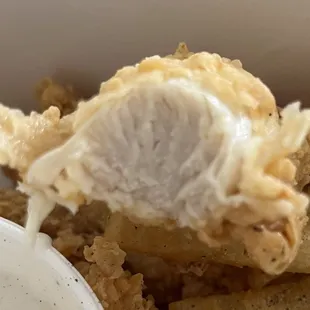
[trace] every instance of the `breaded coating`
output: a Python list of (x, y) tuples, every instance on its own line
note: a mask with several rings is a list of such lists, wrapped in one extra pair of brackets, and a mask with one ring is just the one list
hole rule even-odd
[(0, 106), (0, 163), (18, 170), (22, 178), (19, 189), (30, 196), (26, 230), (33, 239), (45, 217), (59, 204), (74, 212), (81, 206), (94, 200), (105, 201), (112, 212), (119, 211), (133, 219), (154, 225), (164, 225), (170, 227), (187, 227), (197, 232), (198, 237), (209, 246), (216, 246), (238, 240), (243, 242), (247, 251), (261, 269), (271, 274), (281, 274), (293, 261), (301, 243), (302, 231), (307, 219), (308, 198), (294, 188), (295, 167), (288, 157), (299, 149), (310, 129), (310, 110), (300, 111), (298, 103), (287, 106), (281, 113), (280, 121), (274, 98), (269, 89), (258, 79), (243, 69), (240, 62), (204, 52), (191, 55), (185, 50), (183, 59), (155, 56), (147, 58), (135, 65), (122, 68), (109, 80), (102, 84), (98, 95), (88, 101), (80, 102), (76, 111), (62, 118), (57, 107), (51, 107), (42, 114), (34, 113), (27, 117), (20, 111)]
[[(156, 308), (151, 299), (143, 298), (142, 294), (143, 286), (143, 275), (139, 274), (131, 275), (128, 271), (124, 271), (122, 267), (125, 261), (126, 253), (120, 249), (116, 243), (107, 242), (103, 237), (96, 237), (94, 240), (94, 244), (90, 247), (86, 247), (84, 251), (86, 260), (90, 263), (89, 265), (87, 274), (84, 274), (85, 278), (93, 289), (105, 309), (110, 310), (155, 310)], [(84, 264), (84, 272), (86, 270)]]
[[(265, 218), (257, 210), (240, 207), (240, 212), (225, 215), (222, 227), (198, 239), (192, 228), (175, 228), (178, 224), (175, 218), (157, 222), (153, 216), (139, 218), (124, 205), (120, 209), (134, 221), (116, 213), (111, 216), (109, 211), (120, 208), (110, 198), (108, 207), (104, 201), (91, 201), (91, 197), (76, 180), (86, 177), (68, 170), (51, 186), (62, 199), (56, 201), (62, 204), (67, 199), (80, 206), (76, 216), (58, 205), (43, 222), (40, 230), (53, 238), (53, 246), (65, 256), (82, 274), (96, 293), (105, 310), (155, 310), (152, 294), (158, 306), (166, 308), (170, 302), (170, 309), (229, 309), (283, 309), (289, 305), (296, 309), (307, 309), (307, 291), (309, 279), (297, 274), (290, 273), (278, 274), (294, 257), (300, 238), (299, 232), (306, 221), (302, 210), (300, 218), (292, 218), (291, 222), (272, 220), (251, 224), (251, 217)], [(246, 133), (264, 141), (268, 147), (256, 148), (252, 145), (248, 152), (253, 152), (252, 162), (244, 167), (244, 174), (255, 172), (269, 177), (261, 180), (273, 186), (269, 192), (258, 182), (251, 183), (246, 177), (238, 188), (229, 188), (230, 192), (241, 191), (265, 199), (278, 199), (269, 195), (275, 190), (284, 190), (278, 194), (295, 198), (294, 207), (301, 204), (294, 192), (280, 185), (285, 182), (309, 193), (310, 171), (310, 134), (299, 149), (300, 139), (283, 154), (280, 147), (268, 165), (262, 166), (253, 159), (262, 157), (282, 138), (283, 146), (292, 143), (286, 140), (284, 135), (304, 121), (305, 117), (298, 117), (297, 108), (284, 112), (282, 122), (291, 123), (279, 136), (280, 120), (272, 94), (264, 85), (244, 70), (240, 61), (203, 53), (195, 54), (189, 51), (185, 43), (180, 43), (175, 53), (164, 58), (152, 57), (144, 60), (136, 66), (122, 68), (111, 80), (102, 84), (100, 93), (95, 99), (78, 104), (80, 97), (72, 86), (63, 86), (49, 78), (43, 80), (36, 86), (36, 97), (44, 114), (32, 113), (29, 117), (17, 110), (0, 107), (0, 127), (2, 142), (0, 149), (0, 158), (5, 174), (13, 180), (25, 181), (30, 168), (40, 157), (65, 144), (75, 135), (79, 135), (81, 128), (107, 105), (112, 110), (117, 98), (126, 100), (132, 91), (133, 100), (121, 114), (120, 122), (132, 122), (134, 128), (148, 112), (137, 106), (143, 113), (134, 119), (133, 112), (127, 113), (136, 100), (142, 98), (147, 106), (148, 96), (133, 91), (136, 85), (142, 88), (176, 79), (192, 80), (227, 106), (235, 117), (240, 113), (250, 120), (251, 131)], [(266, 244), (270, 248), (290, 242), (291, 249), (285, 259), (281, 259), (279, 251), (271, 251), (266, 258), (280, 259), (275, 267), (248, 244), (248, 248), (261, 267), (272, 274), (268, 274), (258, 269), (242, 244), (233, 242), (221, 248), (211, 248), (201, 241), (223, 244), (227, 236), (234, 234), (237, 226), (237, 234), (249, 234), (247, 242), (264, 249)], [(0, 215), (21, 225), (25, 224), (28, 197), (14, 190), (0, 190)], [(137, 142), (142, 154), (145, 141), (128, 139), (128, 127), (116, 128), (117, 112), (112, 112), (105, 131), (116, 131), (115, 135), (110, 134), (105, 142), (117, 147), (121, 146), (120, 133), (127, 141), (125, 152), (130, 152), (130, 142)], [(310, 224), (304, 231), (303, 241), (296, 259), (289, 267), (288, 271), (310, 273), (309, 262)], [(182, 123), (194, 115), (171, 104), (164, 112), (175, 120), (170, 112), (183, 113)], [(186, 151), (188, 132), (182, 131), (183, 146), (175, 151), (175, 158)], [(160, 128), (168, 136), (169, 117)], [(148, 183), (150, 174), (146, 174), (138, 181)], [(150, 133), (149, 127), (140, 126), (146, 136)], [(293, 137), (301, 139), (306, 126), (298, 133)], [(289, 118), (288, 112), (294, 113), (297, 119)], [(150, 99), (160, 101), (153, 92)], [(206, 74), (200, 79), (199, 72), (204, 70)], [(164, 96), (165, 100), (173, 102), (173, 98)], [(192, 118), (191, 126), (199, 119)], [(32, 190), (25, 190), (29, 195), (34, 194)], [(50, 173), (43, 169), (43, 177)], [(282, 212), (275, 211), (274, 215), (279, 216)], [(168, 231), (158, 223), (172, 229)], [(297, 169), (296, 176), (292, 161)], [(149, 159), (153, 166), (155, 159)], [(148, 167), (142, 162), (142, 169)], [(173, 144), (165, 144), (168, 149)], [(280, 234), (279, 240), (273, 237)], [(175, 87), (174, 94), (179, 96)], [(189, 102), (193, 98), (185, 97)], [(161, 142), (153, 138), (156, 144)], [(184, 98), (177, 98), (181, 103)], [(295, 151), (292, 155), (285, 155)]]

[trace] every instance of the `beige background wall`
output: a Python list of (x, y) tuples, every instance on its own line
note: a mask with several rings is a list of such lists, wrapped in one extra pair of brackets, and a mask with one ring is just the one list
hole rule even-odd
[(33, 106), (32, 87), (42, 77), (49, 75), (57, 76), (60, 80), (73, 82), (87, 94), (91, 94), (96, 91), (100, 82), (110, 76), (118, 67), (136, 62), (144, 56), (171, 53), (179, 41), (186, 41), (191, 49), (195, 51), (206, 50), (219, 53), (224, 56), (241, 59), (247, 69), (261, 77), (284, 102), (301, 98), (306, 100), (310, 75), (310, 3), (306, 0), (215, 0), (193, 0), (189, 1), (165, 0), (29, 0), (1, 0), (0, 5), (0, 36), (1, 46), (0, 69), (0, 101), (8, 105), (21, 106), (27, 111)]

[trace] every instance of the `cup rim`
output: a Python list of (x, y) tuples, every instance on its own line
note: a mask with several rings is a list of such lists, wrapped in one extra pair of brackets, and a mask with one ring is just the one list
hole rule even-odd
[[(73, 265), (58, 251), (52, 246), (52, 242), (49, 242), (44, 252), (43, 258), (48, 266), (52, 267), (56, 270), (65, 278), (70, 278), (75, 279), (78, 285), (74, 285), (72, 289), (75, 293), (76, 296), (82, 296), (83, 306), (84, 309), (100, 310), (104, 310), (96, 295), (83, 277)], [(3, 232), (9, 233), (15, 240), (23, 242), (21, 239), (24, 237), (24, 228), (17, 224), (0, 216), (0, 233)], [(41, 233), (39, 234), (43, 235), (47, 238), (51, 239), (48, 235)]]

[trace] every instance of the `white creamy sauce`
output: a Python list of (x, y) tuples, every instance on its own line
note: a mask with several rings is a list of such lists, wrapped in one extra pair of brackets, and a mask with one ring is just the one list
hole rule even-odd
[[(64, 310), (100, 309), (93, 306), (89, 301), (90, 298), (86, 295), (85, 301), (81, 301), (85, 297), (81, 291), (82, 284), (80, 278), (74, 275), (78, 274), (69, 263), (57, 256), (51, 246), (50, 238), (45, 235), (38, 235), (35, 248), (24, 242), (23, 233), (19, 232), (18, 238), (12, 237), (14, 230), (6, 232), (0, 227), (0, 306), (0, 310), (16, 310), (20, 309), (27, 310)], [(71, 277), (67, 268), (73, 268)]]
[(28, 207), (27, 209), (28, 215), (26, 223), (26, 231), (27, 235), (26, 242), (33, 246), (35, 245), (36, 237), (37, 233), (38, 233), (43, 222), (54, 208), (56, 204), (52, 201), (47, 199), (44, 194), (39, 193), (35, 193), (34, 195), (28, 198)]

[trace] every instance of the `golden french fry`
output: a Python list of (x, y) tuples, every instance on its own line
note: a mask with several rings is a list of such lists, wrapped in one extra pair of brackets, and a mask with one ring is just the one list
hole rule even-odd
[[(195, 233), (187, 229), (177, 229), (168, 231), (161, 227), (149, 227), (135, 224), (126, 218), (116, 213), (111, 216), (106, 228), (105, 235), (108, 239), (118, 242), (122, 249), (128, 252), (133, 251), (161, 257), (170, 260), (180, 262), (185, 262), (196, 261), (203, 257), (207, 260), (230, 265), (256, 267), (255, 263), (248, 256), (241, 244), (235, 243), (224, 247), (216, 248), (210, 248), (205, 244), (198, 240)], [(304, 240), (301, 246), (297, 257), (288, 269), (289, 272), (304, 273), (310, 273), (310, 223), (305, 227)]]
[(256, 310), (260, 309), (265, 310), (286, 310), (290, 309), (299, 310), (304, 310), (309, 309), (310, 297), (309, 284), (310, 286), (310, 277), (306, 276), (303, 280), (293, 283), (288, 283), (275, 286), (270, 286), (258, 291), (253, 291), (238, 293), (227, 295), (216, 295), (205, 298), (196, 298), (184, 300), (170, 304), (169, 310), (205, 310), (209, 309), (216, 310)]

